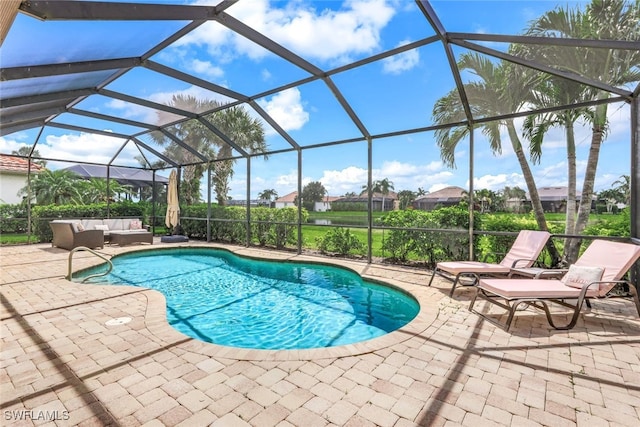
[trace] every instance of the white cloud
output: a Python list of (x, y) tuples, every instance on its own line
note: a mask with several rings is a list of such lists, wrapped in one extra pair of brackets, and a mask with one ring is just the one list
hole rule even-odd
[(474, 178), (474, 189), (478, 190), (481, 189), (487, 189), (495, 191), (501, 190), (506, 186), (512, 187), (516, 186), (526, 190), (526, 187), (524, 179), (522, 175), (518, 173), (513, 173), (509, 174), (485, 175), (480, 177)]
[(309, 119), (309, 113), (304, 108), (301, 98), (300, 92), (298, 88), (292, 88), (276, 94), (269, 99), (259, 101), (260, 106), (285, 130), (287, 131), (300, 129)]
[[(400, 74), (413, 68), (419, 63), (420, 59), (419, 51), (416, 48), (408, 51), (383, 59), (383, 72), (390, 74)], [(399, 43), (399, 46), (410, 42), (406, 40)]]
[(213, 64), (209, 61), (202, 61), (195, 58), (191, 63), (189, 69), (199, 74), (212, 78), (218, 79), (224, 76), (224, 70), (220, 67)]
[[(125, 142), (123, 139), (94, 134), (81, 133), (79, 134), (69, 134), (58, 136), (48, 135), (44, 142), (38, 144), (36, 148), (44, 158), (59, 159), (68, 160), (72, 162), (107, 164)], [(139, 166), (139, 164), (133, 157), (140, 154), (134, 144), (128, 143), (114, 163), (118, 165)], [(69, 166), (68, 163), (49, 162), (48, 167), (52, 169)]]
[(356, 166), (350, 166), (341, 170), (325, 170), (322, 176), (319, 180), (327, 190), (330, 196), (335, 196), (342, 195), (348, 192), (361, 193), (363, 185), (366, 185), (367, 181), (367, 170)]
[(10, 153), (19, 149), (25, 145), (32, 145), (30, 144), (21, 142), (14, 139), (7, 139), (4, 137), (0, 137), (0, 153)]
[[(382, 164), (381, 168), (372, 169), (373, 180), (378, 180), (386, 178), (393, 183), (395, 191), (408, 190), (416, 191), (420, 187), (425, 188), (442, 183), (444, 188), (454, 174), (444, 169), (441, 163), (435, 162), (424, 165), (419, 165), (394, 161), (389, 161)], [(367, 182), (367, 170), (361, 167), (350, 166), (340, 170), (325, 170), (319, 180), (325, 187), (331, 196), (336, 196), (351, 192), (360, 193)]]
[[(262, 33), (298, 54), (323, 61), (344, 62), (356, 53), (369, 53), (379, 47), (381, 30), (386, 26), (395, 13), (394, 7), (383, 0), (346, 0), (340, 10), (323, 9), (317, 10), (305, 2), (292, 2), (281, 8), (276, 8), (267, 0), (254, 0), (235, 3), (227, 12), (250, 27)], [(180, 47), (191, 45), (206, 46), (209, 53), (224, 62), (239, 54), (255, 59), (259, 59), (267, 55), (267, 51), (245, 38), (234, 33), (217, 23), (211, 22), (200, 27), (180, 40), (175, 46)], [(211, 4), (210, 0), (199, 3)]]

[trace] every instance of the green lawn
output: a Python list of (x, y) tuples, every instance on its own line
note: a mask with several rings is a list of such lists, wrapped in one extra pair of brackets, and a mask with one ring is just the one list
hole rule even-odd
[[(318, 248), (317, 239), (325, 235), (332, 227), (324, 226), (304, 225), (302, 229), (303, 247), (316, 250)], [(373, 230), (372, 235), (372, 253), (374, 257), (383, 257), (382, 245), (383, 235), (383, 230)], [(367, 241), (367, 229), (363, 228), (348, 228), (366, 247)], [(366, 251), (363, 255), (366, 255)]]

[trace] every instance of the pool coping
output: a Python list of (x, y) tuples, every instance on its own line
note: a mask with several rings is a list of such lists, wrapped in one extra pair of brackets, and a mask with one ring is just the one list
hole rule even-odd
[[(361, 342), (339, 346), (322, 348), (282, 350), (271, 350), (230, 347), (202, 341), (188, 336), (175, 329), (168, 323), (166, 315), (166, 299), (160, 291), (132, 286), (120, 286), (124, 289), (129, 288), (143, 294), (148, 299), (144, 322), (147, 329), (155, 336), (169, 345), (178, 341), (183, 342), (192, 352), (209, 357), (217, 357), (235, 360), (258, 361), (302, 361), (355, 356), (378, 351), (406, 341), (417, 335), (425, 335), (426, 331), (438, 316), (438, 307), (427, 304), (428, 300), (425, 294), (428, 287), (415, 285), (391, 278), (382, 278), (365, 273), (371, 264), (341, 259), (326, 259), (304, 254), (287, 253), (270, 251), (258, 248), (232, 247), (227, 245), (187, 243), (169, 246), (159, 245), (123, 248), (115, 256), (131, 253), (166, 249), (193, 248), (207, 248), (224, 250), (244, 258), (259, 260), (317, 264), (347, 269), (372, 282), (390, 286), (408, 294), (415, 298), (419, 305), (419, 311), (415, 318), (402, 327), (385, 335)], [(75, 285), (88, 286), (111, 286), (95, 284), (81, 284), (77, 282), (69, 282)], [(97, 259), (95, 265), (102, 264)]]

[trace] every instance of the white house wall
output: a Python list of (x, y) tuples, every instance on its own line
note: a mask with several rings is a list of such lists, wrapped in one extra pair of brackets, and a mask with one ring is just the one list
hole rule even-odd
[(16, 204), (22, 202), (22, 196), (18, 196), (18, 192), (27, 185), (27, 179), (26, 175), (20, 174), (14, 174), (3, 172), (0, 175), (0, 204)]

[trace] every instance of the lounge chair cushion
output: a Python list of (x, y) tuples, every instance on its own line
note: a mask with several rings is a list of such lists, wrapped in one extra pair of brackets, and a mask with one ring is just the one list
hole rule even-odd
[(94, 227), (94, 229), (98, 230), (109, 231), (109, 229), (108, 225), (104, 224), (96, 224)]
[[(604, 268), (598, 267), (586, 266), (570, 265), (569, 270), (561, 280), (561, 282), (568, 286), (576, 288), (581, 288), (585, 285), (595, 282), (600, 281), (604, 272)], [(599, 289), (599, 285), (597, 286), (593, 285), (593, 289)]]
[[(577, 288), (568, 286), (563, 283), (559, 280), (525, 279), (482, 279), (479, 286), (489, 292), (507, 299), (514, 299), (521, 298), (534, 299), (539, 298), (543, 299), (554, 298), (558, 299), (567, 298), (577, 298), (581, 290)], [(590, 297), (594, 297), (598, 296), (598, 288), (587, 291), (586, 296)]]
[(129, 229), (132, 230), (140, 230), (142, 229), (142, 225), (141, 221), (137, 220), (131, 220), (129, 225)]
[(73, 223), (73, 227), (75, 232), (80, 232), (85, 231), (85, 227), (79, 222), (75, 222), (77, 223)]
[(502, 265), (475, 261), (448, 261), (438, 263), (437, 266), (440, 270), (446, 271), (452, 274), (467, 273), (475, 273), (479, 275), (496, 274), (502, 274), (506, 275), (510, 272), (510, 268)]

